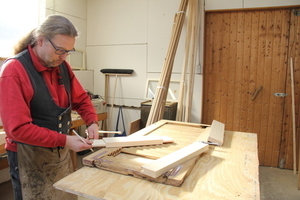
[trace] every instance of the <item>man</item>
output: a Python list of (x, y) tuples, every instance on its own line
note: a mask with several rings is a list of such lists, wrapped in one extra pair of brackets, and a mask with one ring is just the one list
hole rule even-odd
[(71, 110), (76, 110), (87, 124), (87, 131), (90, 139), (98, 139), (98, 133), (97, 116), (89, 97), (73, 73), (70, 66), (65, 60), (68, 55), (75, 51), (74, 46), (78, 32), (70, 21), (62, 16), (51, 14), (41, 25), (20, 41), (20, 45), (15, 50), (16, 56), (6, 61), (1, 68), (0, 75), (0, 113), (4, 129), (7, 135), (6, 142), (6, 147), (14, 191), (15, 199), (78, 199), (72, 195), (53, 188), (53, 183), (71, 173), (73, 168), (70, 157), (69, 149), (77, 152), (92, 148), (90, 140), (84, 139), (88, 144), (83, 143), (79, 137), (68, 135), (71, 124)]

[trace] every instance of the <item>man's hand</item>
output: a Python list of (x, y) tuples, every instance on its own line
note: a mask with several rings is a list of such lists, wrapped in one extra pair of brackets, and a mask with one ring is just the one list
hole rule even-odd
[(97, 124), (95, 123), (93, 124), (92, 124), (88, 127), (86, 131), (87, 137), (87, 139), (99, 139), (99, 128)]
[(84, 143), (78, 136), (74, 135), (67, 135), (66, 143), (66, 147), (67, 147), (72, 150), (76, 152), (82, 151), (87, 149), (91, 149), (92, 147), (92, 141), (88, 140), (89, 139), (82, 138), (87, 144)]

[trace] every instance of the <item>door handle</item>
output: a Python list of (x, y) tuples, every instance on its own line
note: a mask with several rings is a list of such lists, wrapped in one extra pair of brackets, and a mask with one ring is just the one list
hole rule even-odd
[(279, 97), (284, 97), (288, 95), (289, 94), (283, 93), (274, 93), (274, 96)]

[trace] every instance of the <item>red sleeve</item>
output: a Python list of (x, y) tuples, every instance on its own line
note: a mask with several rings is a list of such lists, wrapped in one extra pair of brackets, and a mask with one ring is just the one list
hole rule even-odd
[(33, 90), (30, 81), (26, 72), (24, 68), (18, 60), (9, 60), (1, 67), (0, 78), (0, 112), (2, 121), (5, 131), (7, 135), (7, 142), (6, 148), (13, 151), (16, 151), (16, 144), (11, 142), (12, 140), (33, 145), (48, 147), (64, 146), (66, 142), (66, 135), (60, 134), (54, 131), (41, 127), (32, 124), (32, 120), (30, 112), (30, 101), (33, 95)]

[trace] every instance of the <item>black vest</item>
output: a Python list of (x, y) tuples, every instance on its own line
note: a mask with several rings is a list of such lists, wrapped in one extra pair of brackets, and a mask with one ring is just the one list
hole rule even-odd
[(33, 120), (33, 124), (50, 129), (51, 130), (59, 132), (59, 133), (68, 134), (71, 126), (71, 106), (70, 99), (71, 101), (70, 90), (70, 80), (68, 70), (63, 62), (59, 67), (62, 78), (62, 80), (68, 94), (69, 100), (69, 107), (67, 108), (60, 107), (55, 103), (45, 82), (43, 78), (41, 73), (36, 70), (34, 66), (29, 53), (28, 50), (25, 50), (14, 57), (18, 59), (26, 70), (30, 79), (34, 92), (33, 98), (30, 103), (31, 116)]

